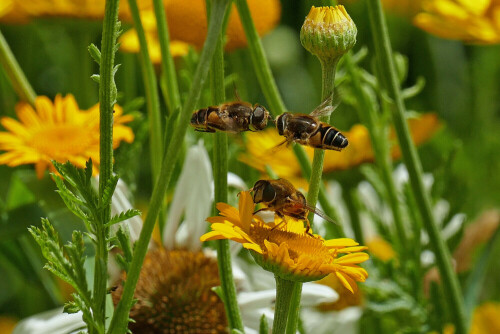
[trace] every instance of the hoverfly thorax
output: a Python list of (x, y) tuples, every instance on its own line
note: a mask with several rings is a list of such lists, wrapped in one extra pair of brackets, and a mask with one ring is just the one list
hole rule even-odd
[(250, 122), (249, 126), (250, 130), (255, 131), (263, 130), (267, 125), (268, 121), (270, 117), (269, 113), (264, 107), (256, 104), (250, 116)]

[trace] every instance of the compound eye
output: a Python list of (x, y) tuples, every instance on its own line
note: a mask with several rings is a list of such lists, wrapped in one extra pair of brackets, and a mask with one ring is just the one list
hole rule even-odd
[(272, 183), (267, 182), (263, 190), (262, 197), (263, 202), (270, 202), (274, 200), (276, 196), (276, 192), (274, 188), (271, 184)]

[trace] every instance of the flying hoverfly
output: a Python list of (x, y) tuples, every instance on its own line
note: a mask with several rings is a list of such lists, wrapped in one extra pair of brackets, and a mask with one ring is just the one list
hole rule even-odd
[(335, 106), (331, 106), (332, 96), (324, 101), (313, 111), (309, 114), (292, 113), (286, 112), (278, 116), (275, 122), (278, 133), (286, 138), (281, 144), (294, 142), (319, 149), (323, 149), (340, 151), (348, 145), (348, 140), (339, 130), (325, 122), (320, 121), (319, 117), (330, 115), (336, 108), (341, 101), (337, 97), (338, 101), (334, 101)]
[(203, 108), (193, 112), (191, 119), (190, 124), (196, 131), (205, 132), (211, 132), (220, 131), (236, 133), (247, 131), (258, 131), (264, 129), (267, 125), (268, 121), (272, 119), (270, 114), (266, 108), (258, 104), (253, 105), (249, 103), (241, 101), (223, 103), (218, 106), (211, 106), (207, 108)]

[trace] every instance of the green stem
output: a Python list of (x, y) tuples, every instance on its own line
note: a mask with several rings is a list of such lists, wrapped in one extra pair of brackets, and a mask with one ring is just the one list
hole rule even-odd
[(36, 97), (36, 94), (33, 89), (30, 85), (28, 81), (16, 60), (3, 35), (0, 30), (0, 61), (5, 71), (11, 82), (14, 89), (20, 98), (21, 100), (25, 101), (34, 106)]
[(139, 239), (135, 244), (134, 253), (126, 281), (124, 287), (122, 297), (118, 304), (112, 319), (108, 333), (119, 334), (124, 333), (127, 331), (129, 311), (132, 305), (135, 287), (139, 278), (141, 267), (147, 251), (149, 243), (160, 208), (162, 204), (164, 195), (170, 182), (174, 167), (179, 155), (192, 112), (199, 100), (203, 85), (208, 73), (210, 65), (222, 27), (222, 20), (217, 19), (223, 16), (230, 0), (214, 0), (213, 2), (207, 36), (186, 102), (183, 107), (176, 127), (169, 144), (160, 169), (160, 174), (155, 183), (149, 207), (149, 212), (144, 223)]
[[(114, 80), (114, 65), (115, 49), (118, 25), (118, 16), (119, 0), (106, 0), (101, 46), (100, 75), (99, 95), (100, 107), (100, 167), (99, 190), (99, 202), (100, 206), (104, 194), (104, 190), (108, 182), (112, 175), (113, 167), (113, 109), (116, 102), (116, 86)], [(95, 264), (93, 298), (94, 303), (93, 312), (99, 334), (105, 332), (106, 313), (107, 279), (108, 245), (109, 229), (104, 225), (110, 220), (111, 210), (109, 203), (102, 212), (99, 223), (97, 221)]]
[[(236, 290), (234, 282), (232, 270), (230, 249), (228, 240), (217, 240), (217, 257), (219, 274), (224, 301), (225, 310), (230, 330), (235, 329), (243, 331), (243, 324), (241, 319), (236, 296)], [(228, 158), (228, 145), (227, 134), (223, 132), (216, 132), (214, 135), (213, 160), (214, 192), (214, 203), (225, 202), (226, 204), (228, 195), (227, 188)], [(212, 101), (212, 105), (219, 105), (225, 101), (224, 72), (223, 37), (223, 32), (218, 39), (217, 44), (210, 71), (210, 81)], [(211, 8), (209, 1), (207, 1), (207, 12), (210, 12)]]
[(269, 64), (265, 56), (262, 44), (252, 19), (250, 11), (246, 0), (235, 0), (236, 5), (245, 33), (249, 45), (249, 49), (254, 67), (256, 73), (264, 95), (270, 106), (271, 113), (275, 116), (287, 112), (283, 101), (280, 95), (276, 84), (271, 72)]
[(392, 165), (389, 148), (389, 143), (387, 134), (384, 130), (377, 113), (362, 87), (360, 75), (354, 64), (351, 54), (349, 52), (344, 58), (344, 62), (346, 70), (351, 80), (354, 95), (358, 97), (358, 101), (359, 105), (357, 109), (360, 118), (369, 130), (370, 138), (375, 155), (376, 162), (378, 166), (387, 191), (398, 238), (396, 243), (399, 247), (401, 254), (405, 254), (405, 245), (407, 245), (407, 238), (403, 222), (403, 216), (401, 207), (399, 203), (398, 196), (394, 180), (392, 176)]
[[(315, 149), (314, 154), (307, 198), (307, 201), (310, 206), (314, 207), (317, 203), (322, 174), (323, 172), (323, 164), (325, 152), (323, 149)], [(322, 102), (331, 96), (332, 96), (335, 88), (334, 83), (336, 68), (339, 58), (332, 60), (320, 60), (322, 69)], [(309, 213), (309, 221), (312, 228), (314, 219), (314, 213)], [(322, 121), (326, 121), (328, 119), (321, 119)]]
[(150, 149), (151, 163), (153, 175), (153, 180), (156, 180), (160, 169), (161, 159), (163, 155), (162, 119), (159, 100), (157, 82), (153, 65), (150, 58), (145, 34), (136, 0), (128, 0), (130, 10), (138, 37), (140, 46), (140, 57), (142, 68), (143, 78), (147, 103), (150, 135), (149, 141), (150, 145)]
[(275, 275), (276, 285), (276, 297), (274, 318), (272, 332), (274, 334), (284, 334), (287, 326), (287, 319), (289, 315), (290, 304), (292, 295), (296, 285), (302, 285), (301, 283), (285, 280)]
[[(335, 208), (330, 203), (330, 201), (327, 196), (325, 187), (323, 183), (320, 184), (318, 199), (324, 212), (338, 224), (328, 224), (327, 229), (330, 233), (332, 237), (344, 237), (345, 235), (339, 222), (339, 215)], [(304, 149), (301, 145), (294, 145), (293, 149), (298, 161), (302, 171), (303, 177), (310, 180), (311, 174), (311, 165), (308, 157)]]
[(433, 245), (436, 258), (436, 262), (440, 272), (442, 283), (447, 299), (447, 304), (451, 311), (457, 334), (466, 334), (468, 329), (463, 299), (457, 278), (452, 269), (450, 253), (439, 231), (432, 213), (429, 196), (425, 190), (422, 178), (422, 167), (414, 145), (411, 139), (405, 117), (405, 108), (399, 86), (385, 19), (380, 0), (368, 0), (368, 9), (372, 33), (377, 59), (382, 72), (386, 74), (386, 80), (382, 80), (385, 88), (395, 104), (391, 111), (394, 125), (405, 164), (408, 170), (411, 185), (422, 216), (424, 226), (429, 236), (431, 245)]
[(173, 58), (170, 51), (170, 39), (169, 35), (166, 15), (162, 0), (153, 0), (154, 10), (156, 16), (158, 36), (160, 44), (162, 75), (161, 80), (165, 83), (166, 91), (166, 103), (171, 114), (181, 109), (181, 103), (179, 90)]
[(300, 304), (302, 288), (303, 283), (295, 282), (293, 288), (291, 300), (288, 315), (286, 331), (286, 334), (296, 334), (297, 328), (300, 318)]

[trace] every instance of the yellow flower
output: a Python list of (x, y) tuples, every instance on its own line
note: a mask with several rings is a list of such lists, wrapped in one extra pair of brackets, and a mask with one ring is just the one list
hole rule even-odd
[(371, 238), (366, 241), (366, 244), (370, 252), (374, 257), (378, 258), (383, 261), (388, 261), (397, 257), (397, 255), (390, 244), (385, 240), (378, 236), (374, 236), (376, 237)]
[(424, 11), (416, 16), (413, 23), (420, 28), (430, 33), (443, 38), (461, 40), (465, 42), (484, 44), (495, 44), (500, 43), (500, 1), (496, 0), (481, 0), (477, 1), (459, 0), (427, 0), (421, 5)]
[(336, 275), (330, 274), (324, 278), (316, 282), (316, 283), (331, 287), (333, 289), (337, 292), (339, 296), (338, 300), (332, 303), (324, 303), (320, 304), (317, 308), (322, 312), (333, 311), (339, 311), (349, 307), (356, 306), (360, 306), (363, 302), (363, 293), (359, 290), (352, 293), (343, 285)]
[[(198, 49), (201, 49), (205, 40), (207, 32), (207, 25), (205, 0), (193, 0), (189, 1), (177, 0), (163, 0), (169, 27), (170, 39), (176, 43), (183, 42), (193, 46)], [(281, 8), (279, 0), (248, 0), (248, 4), (257, 30), (260, 35), (265, 34), (277, 25), (280, 18)], [(227, 29), (227, 42), (225, 46), (226, 50), (231, 50), (243, 47), (247, 45), (245, 34), (235, 6), (233, 5), (231, 12)], [(144, 27), (147, 37), (149, 50), (159, 50), (159, 43), (157, 35), (156, 26), (154, 22), (154, 13), (146, 11), (142, 14), (145, 20)], [(135, 31), (131, 30), (124, 34), (120, 41), (128, 45), (121, 49), (126, 52), (139, 52), (139, 46), (137, 42), (129, 41), (137, 39)], [(186, 46), (177, 44), (178, 45), (171, 46), (173, 55), (180, 55), (188, 50)], [(151, 57), (153, 62), (158, 63), (161, 57), (155, 56), (152, 51)]]
[[(149, 54), (152, 62), (158, 65), (161, 61), (161, 54), (160, 45), (158, 39), (158, 34), (156, 28), (156, 20), (154, 12), (150, 11), (144, 11), (141, 15), (141, 20), (145, 31)], [(120, 44), (120, 49), (125, 52), (135, 53), (139, 51), (140, 46), (136, 30), (132, 28), (122, 35), (119, 40)], [(173, 57), (183, 56), (187, 54), (189, 50), (189, 44), (178, 40), (172, 40), (170, 44), (170, 51)]]
[[(7, 131), (0, 131), (0, 151), (5, 151), (0, 157), (0, 164), (5, 164), (11, 167), (27, 164), (35, 164), (36, 173), (39, 178), (43, 177), (44, 171), (48, 168), (55, 170), (50, 161), (55, 160), (62, 163), (68, 161), (79, 167), (85, 167), (85, 162), (91, 157), (94, 163), (94, 174), (97, 174), (97, 167), (100, 161), (99, 156), (99, 104), (95, 105), (86, 111), (80, 110), (73, 96), (69, 95), (62, 97), (58, 94), (53, 103), (49, 98), (42, 96), (37, 97), (34, 110), (29, 104), (22, 102), (16, 106), (16, 111), (19, 121), (6, 117), (1, 118), (0, 122)], [(118, 147), (121, 141), (131, 143), (135, 137), (132, 130), (123, 124), (133, 120), (131, 115), (124, 115), (121, 107), (114, 105), (113, 148)]]
[[(9, 10), (2, 16), (0, 10), (0, 22), (25, 23), (29, 18), (52, 17), (65, 17), (89, 19), (100, 19), (104, 18), (105, 1), (99, 0), (7, 0), (12, 3)], [(120, 3), (119, 15), (122, 20), (131, 21), (131, 17), (129, 7), (127, 1), (122, 2), (124, 3)], [(143, 10), (151, 8), (150, 2), (145, 0), (138, 0), (138, 7)]]
[(357, 290), (356, 282), (364, 282), (368, 276), (367, 271), (357, 265), (369, 259), (368, 254), (361, 252), (367, 247), (361, 246), (353, 240), (346, 238), (325, 240), (318, 235), (308, 235), (302, 221), (287, 216), (285, 224), (280, 217), (276, 216), (273, 223), (265, 223), (258, 215), (253, 215), (254, 209), (254, 204), (249, 191), (240, 192), (239, 205), (239, 210), (225, 203), (218, 203), (217, 207), (221, 216), (210, 217), (206, 220), (211, 223), (212, 231), (207, 233), (200, 238), (201, 241), (228, 239), (241, 243), (243, 247), (250, 250), (257, 263), (267, 270), (284, 279), (304, 282), (321, 279), (329, 274), (335, 274), (345, 287), (353, 293)]
[[(283, 137), (279, 136), (275, 129), (270, 129), (257, 133), (247, 133), (246, 147), (245, 153), (238, 158), (242, 161), (263, 173), (266, 173), (266, 165), (270, 166), (276, 174), (280, 177), (288, 179), (296, 186), (306, 189), (308, 185), (303, 180), (300, 166), (291, 148), (281, 148), (277, 150), (273, 150), (274, 147), (283, 141)], [(349, 141), (349, 144), (342, 152), (326, 150), (323, 170), (325, 173), (340, 170), (346, 170), (367, 162), (373, 162), (375, 158), (368, 131), (363, 125), (358, 124), (353, 126), (350, 130), (343, 133)], [(421, 144), (433, 136), (441, 126), (440, 122), (435, 114), (430, 113), (421, 115), (418, 119), (410, 119), (408, 122), (415, 144)], [(393, 159), (398, 159), (401, 155), (398, 145), (394, 145), (391, 154)], [(304, 147), (311, 162), (314, 153), (314, 149), (309, 147)], [(395, 142), (395, 135), (393, 130), (390, 136), (391, 140)]]
[[(471, 326), (468, 334), (495, 334), (500, 333), (500, 303), (496, 302), (486, 302), (480, 306), (476, 307), (473, 314)], [(453, 325), (449, 324), (450, 325), (446, 325), (443, 331), (444, 334), (454, 334), (455, 330)], [(437, 332), (432, 332), (428, 334), (437, 334)]]

